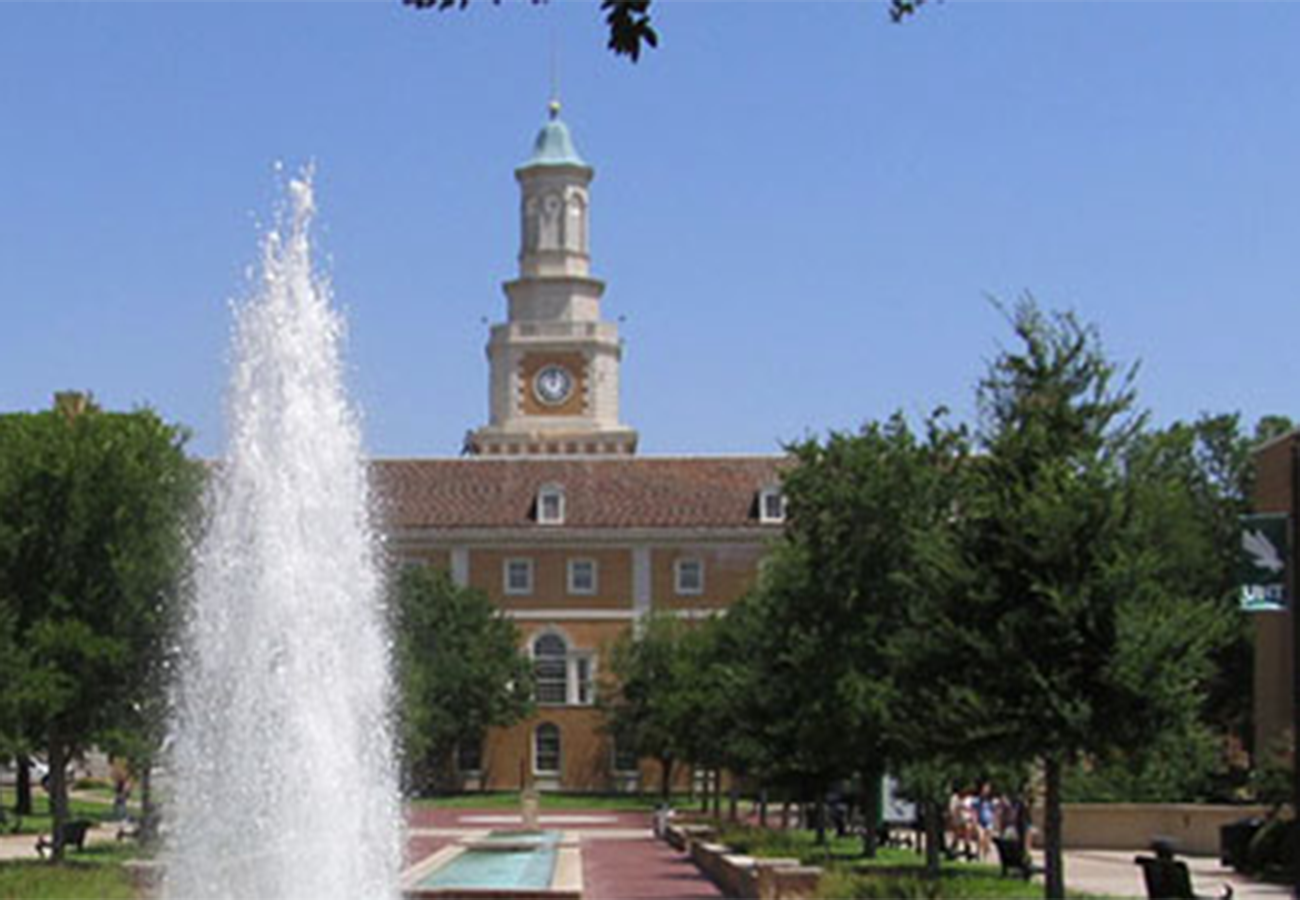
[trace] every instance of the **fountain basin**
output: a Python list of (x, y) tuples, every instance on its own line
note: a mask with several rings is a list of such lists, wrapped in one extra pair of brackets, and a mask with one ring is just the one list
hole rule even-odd
[(494, 831), (467, 835), (421, 861), (409, 870), (403, 879), (403, 895), (410, 900), (431, 900), (435, 898), (465, 898), (473, 900), (579, 900), (582, 892), (580, 847), (576, 839), (555, 831)]

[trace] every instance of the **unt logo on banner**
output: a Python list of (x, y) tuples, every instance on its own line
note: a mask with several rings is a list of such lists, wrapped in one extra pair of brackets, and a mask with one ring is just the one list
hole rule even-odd
[(1261, 514), (1240, 517), (1242, 525), (1239, 568), (1240, 601), (1242, 610), (1254, 612), (1284, 610), (1288, 608), (1289, 600), (1287, 588), (1287, 559), (1290, 554), (1288, 535), (1288, 516), (1284, 514)]

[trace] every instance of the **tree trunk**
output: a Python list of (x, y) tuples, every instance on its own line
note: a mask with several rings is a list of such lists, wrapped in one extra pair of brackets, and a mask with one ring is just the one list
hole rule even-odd
[(816, 844), (819, 846), (825, 846), (827, 842), (826, 829), (826, 806), (824, 793), (818, 796), (815, 803), (816, 833)]
[(862, 774), (863, 784), (863, 824), (864, 822), (862, 851), (865, 858), (872, 859), (877, 855), (881, 799), (881, 783), (882, 775), (874, 769), (869, 769)]
[(17, 775), (15, 812), (18, 817), (33, 816), (32, 801), (31, 766), (29, 758), (25, 755), (19, 755), (18, 760), (18, 770)]
[(141, 843), (146, 844), (151, 843), (156, 836), (157, 826), (157, 811), (154, 804), (151, 785), (153, 763), (145, 763), (141, 769), (141, 779), (140, 783), (141, 797), (141, 816), (138, 831)]
[(713, 769), (713, 795), (712, 799), (713, 811), (713, 818), (721, 820), (721, 807), (722, 781), (720, 769)]
[(52, 816), (51, 836), (53, 843), (51, 854), (51, 862), (61, 862), (64, 857), (64, 848), (61, 835), (69, 819), (68, 808), (67, 773), (67, 753), (59, 740), (55, 739), (50, 742), (48, 758), (50, 768), (49, 777), (49, 798)]
[(671, 777), (673, 766), (673, 761), (671, 757), (665, 756), (660, 758), (661, 768), (661, 797), (664, 803), (668, 803), (671, 796)]
[(763, 787), (760, 791), (758, 800), (759, 826), (765, 829), (767, 827), (768, 801), (767, 789)]
[[(704, 768), (700, 782), (700, 812), (704, 814), (708, 813), (709, 809), (711, 782), (711, 772)], [(694, 783), (696, 779), (694, 772), (692, 773), (692, 782)]]
[(729, 787), (729, 818), (731, 822), (736, 822), (738, 818), (739, 790), (739, 783), (734, 773), (732, 772)]
[(1044, 824), (1045, 878), (1045, 897), (1049, 900), (1064, 900), (1065, 890), (1062, 845), (1061, 777), (1062, 762), (1059, 756), (1048, 756), (1045, 761), (1045, 820)]
[(936, 879), (940, 876), (941, 858), (943, 850), (943, 827), (942, 808), (938, 802), (931, 798), (924, 801), (922, 805), (922, 813), (925, 831), (925, 869), (927, 877)]
[(782, 808), (781, 825), (783, 831), (790, 829), (790, 816), (791, 802), (787, 797), (783, 802)]

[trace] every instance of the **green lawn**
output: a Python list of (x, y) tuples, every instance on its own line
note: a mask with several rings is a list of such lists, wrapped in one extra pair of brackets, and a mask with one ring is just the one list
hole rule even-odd
[(56, 866), (34, 861), (0, 863), (0, 900), (85, 900), (90, 897), (99, 900), (136, 900), (136, 893), (130, 880), (120, 866), (77, 862)]
[[(1028, 882), (1015, 878), (1000, 878), (995, 868), (990, 872), (945, 870), (937, 881), (929, 880), (919, 873), (879, 872), (847, 872), (832, 869), (819, 885), (818, 896), (827, 900), (842, 900), (847, 897), (856, 900), (949, 900), (1042, 900), (1044, 889), (1040, 881)], [(1115, 900), (1102, 896), (1067, 890), (1066, 897), (1072, 900)]]
[[(0, 828), (0, 832), (7, 833), (32, 834), (50, 833), (52, 821), (49, 809), (49, 797), (42, 788), (33, 788), (33, 816), (23, 816), (20, 824), (13, 812), (15, 797), (13, 788), (0, 788), (0, 804), (5, 809), (6, 821)], [(117, 824), (109, 822), (112, 811), (112, 799), (110, 795), (105, 802), (77, 797), (70, 798), (70, 811), (73, 818), (81, 818), (108, 823), (111, 828)], [(128, 810), (131, 816), (138, 816), (140, 812), (138, 803), (129, 803)]]
[(139, 900), (134, 887), (122, 864), (129, 860), (147, 858), (153, 854), (133, 841), (115, 842), (89, 844), (84, 851), (69, 850), (65, 861), (57, 866), (45, 861), (30, 860), (0, 862), (0, 900)]
[[(725, 825), (719, 830), (718, 841), (750, 856), (798, 858), (803, 864), (821, 866), (827, 870), (819, 889), (819, 896), (836, 900), (843, 898), (900, 898), (906, 900), (1005, 898), (1042, 898), (1042, 883), (1000, 877), (998, 865), (944, 860), (939, 880), (931, 880), (924, 877), (924, 856), (909, 850), (881, 848), (872, 860), (861, 856), (861, 837), (829, 838), (826, 846), (817, 846), (815, 833), (807, 830), (765, 831), (754, 827)], [(1068, 891), (1067, 896), (1081, 900), (1092, 895)]]

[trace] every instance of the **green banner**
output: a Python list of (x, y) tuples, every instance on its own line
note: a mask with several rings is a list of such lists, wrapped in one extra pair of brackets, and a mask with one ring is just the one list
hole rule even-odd
[(1240, 601), (1242, 610), (1253, 612), (1286, 610), (1288, 601), (1286, 561), (1289, 555), (1288, 518), (1287, 514), (1261, 514), (1240, 517), (1242, 525), (1239, 569)]

